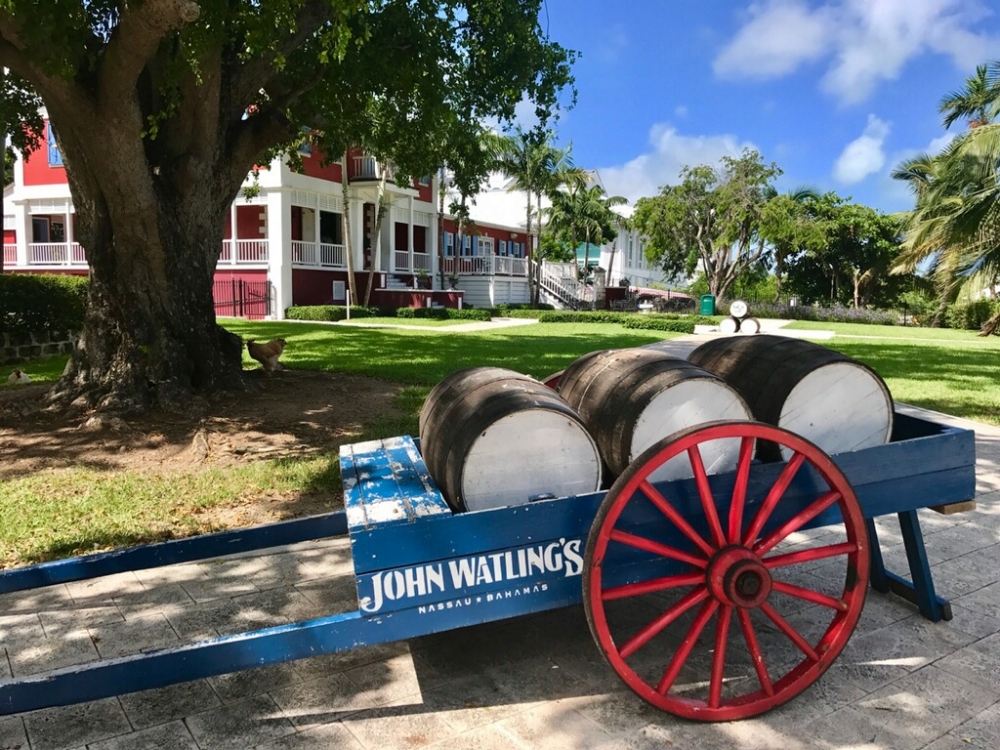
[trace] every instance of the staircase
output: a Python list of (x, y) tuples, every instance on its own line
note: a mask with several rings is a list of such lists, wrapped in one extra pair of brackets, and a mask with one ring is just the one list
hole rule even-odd
[(574, 310), (591, 309), (591, 302), (584, 297), (585, 286), (576, 280), (552, 273), (544, 263), (540, 265), (531, 261), (541, 289), (561, 305), (568, 309)]

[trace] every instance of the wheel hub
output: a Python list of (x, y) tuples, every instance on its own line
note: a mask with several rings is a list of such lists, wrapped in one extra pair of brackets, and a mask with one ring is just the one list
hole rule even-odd
[(772, 588), (772, 579), (770, 573), (758, 556), (748, 549), (740, 546), (733, 546), (722, 549), (712, 560), (707, 569), (707, 585), (714, 597), (724, 604), (749, 609), (758, 607), (768, 599)]

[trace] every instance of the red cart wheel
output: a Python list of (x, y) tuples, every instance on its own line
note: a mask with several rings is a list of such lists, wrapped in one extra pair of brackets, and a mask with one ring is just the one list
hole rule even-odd
[(561, 379), (565, 371), (566, 370), (560, 370), (541, 379), (542, 383), (553, 390), (557, 390)]
[[(715, 422), (680, 432), (651, 446), (617, 479), (600, 507), (589, 537), (583, 574), (584, 605), (592, 633), (607, 661), (634, 692), (656, 707), (681, 717), (706, 721), (726, 721), (758, 715), (795, 697), (821, 676), (845, 646), (860, 616), (868, 583), (869, 546), (861, 509), (847, 478), (820, 448), (788, 431), (759, 422)], [(792, 457), (786, 464), (763, 464), (752, 460), (758, 438), (791, 448)], [(656, 470), (672, 459), (688, 463), (693, 479), (654, 486)], [(736, 473), (710, 482), (702, 458), (724, 455), (728, 445)]]

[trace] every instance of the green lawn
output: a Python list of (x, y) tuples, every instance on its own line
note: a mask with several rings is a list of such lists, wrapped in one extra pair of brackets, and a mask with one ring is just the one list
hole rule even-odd
[(794, 321), (785, 326), (789, 330), (816, 330), (833, 331), (840, 337), (886, 338), (933, 342), (961, 342), (973, 345), (1000, 349), (1000, 336), (992, 337), (980, 337), (973, 331), (933, 328), (872, 325), (849, 323), (829, 323), (810, 321)]
[(392, 326), (446, 327), (476, 322), (471, 320), (451, 319), (417, 318), (379, 317), (372, 317), (368, 318), (354, 318), (349, 321), (341, 321), (340, 325), (354, 325), (363, 326), (367, 324), (374, 324)]
[(23, 364), (13, 365), (6, 365), (0, 368), (0, 388), (11, 387), (20, 387), (15, 385), (8, 386), (7, 379), (11, 372), (16, 369), (20, 369), (29, 375), (32, 383), (47, 382), (54, 382), (61, 376), (69, 356), (57, 356), (52, 358), (36, 359)]
[[(286, 338), (288, 344), (281, 361), (290, 368), (336, 371), (367, 375), (414, 385), (432, 386), (451, 373), (464, 367), (484, 365), (505, 367), (537, 377), (543, 377), (564, 368), (583, 353), (601, 349), (638, 346), (680, 335), (661, 331), (629, 330), (617, 324), (588, 324), (550, 323), (501, 328), (493, 331), (455, 332), (332, 326), (286, 322), (255, 323), (230, 320), (223, 325), (244, 338), (268, 339), (277, 337)], [(248, 366), (258, 365), (244, 353), (244, 359)]]

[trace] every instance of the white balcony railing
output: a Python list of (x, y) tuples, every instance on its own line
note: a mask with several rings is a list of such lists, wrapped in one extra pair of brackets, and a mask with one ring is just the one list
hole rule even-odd
[[(28, 265), (61, 265), (65, 266), (78, 265), (86, 265), (86, 258), (84, 249), (77, 243), (60, 242), (62, 243), (30, 243), (28, 247)], [(5, 264), (8, 256), (7, 245), (4, 246)], [(16, 253), (11, 262), (16, 262)]]
[(522, 277), (527, 277), (527, 259), (502, 256), (460, 256), (456, 257), (445, 257), (443, 269), (447, 275), (500, 275)]
[(397, 272), (402, 271), (406, 272), (410, 270), (409, 253), (406, 251), (394, 250), (394, 264), (393, 269)]
[(229, 264), (233, 265), (266, 263), (268, 259), (268, 241), (264, 239), (255, 239), (233, 240), (223, 240), (219, 260), (219, 264)]
[(431, 269), (431, 256), (426, 253), (421, 253), (415, 252), (413, 255), (413, 266), (415, 271), (425, 271), (429, 272)]
[(298, 241), (292, 241), (292, 260), (293, 264), (304, 266), (340, 269), (346, 269), (346, 258), (344, 246), (339, 244), (321, 243)]
[[(366, 155), (354, 155), (352, 162), (352, 167), (349, 173), (350, 180), (380, 180), (382, 176), (383, 167), (374, 156)], [(385, 176), (388, 181), (394, 181), (395, 177), (395, 168), (392, 164), (385, 166)]]
[(5, 267), (10, 267), (16, 264), (17, 258), (17, 248), (16, 244), (4, 244), (3, 257)]

